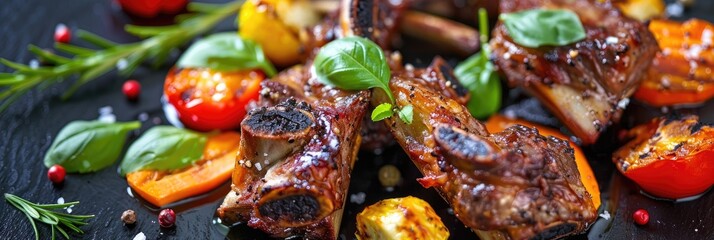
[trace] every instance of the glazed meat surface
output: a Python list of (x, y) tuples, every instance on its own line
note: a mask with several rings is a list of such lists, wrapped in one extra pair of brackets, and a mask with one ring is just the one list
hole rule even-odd
[[(451, 92), (455, 86), (444, 84), (445, 79), (439, 79), (443, 84), (426, 84), (422, 74), (404, 72), (393, 74), (390, 84), (398, 106), (402, 107), (411, 104), (414, 108), (413, 122), (409, 125), (394, 117), (385, 120), (394, 136), (424, 176), (417, 180), (425, 187), (434, 187), (453, 208), (456, 215), (465, 225), (475, 230), (483, 237), (523, 239), (557, 237), (584, 231), (596, 218), (596, 210), (579, 177), (572, 150), (566, 141), (540, 135), (536, 129), (522, 126), (511, 127), (502, 132), (490, 134), (481, 123), (474, 119), (463, 105), (453, 98), (445, 97), (445, 92)], [(386, 94), (375, 90), (373, 103), (387, 101)]]
[(629, 99), (658, 50), (657, 44), (653, 36), (643, 24), (626, 17), (608, 1), (586, 0), (520, 0), (516, 1), (501, 1), (500, 10), (506, 13), (538, 8), (566, 9), (577, 13), (586, 31), (586, 39), (570, 45), (555, 47), (528, 48), (519, 45), (510, 38), (507, 29), (499, 22), (493, 32), (493, 37), (490, 43), (495, 63), (511, 85), (522, 87), (538, 98), (578, 137), (586, 144), (594, 143), (605, 128), (620, 119), (621, 114)]

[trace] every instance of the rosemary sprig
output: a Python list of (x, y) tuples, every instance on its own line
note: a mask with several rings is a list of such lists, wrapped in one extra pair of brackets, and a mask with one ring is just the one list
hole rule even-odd
[(58, 83), (71, 76), (78, 75), (79, 77), (74, 83), (63, 95), (63, 99), (70, 97), (79, 87), (116, 68), (121, 75), (129, 75), (142, 63), (148, 59), (153, 60), (153, 65), (158, 66), (165, 62), (171, 50), (184, 44), (195, 37), (208, 31), (224, 19), (237, 13), (243, 1), (235, 1), (224, 4), (190, 3), (187, 8), (193, 13), (177, 16), (178, 23), (170, 26), (144, 26), (126, 25), (125, 30), (130, 33), (146, 39), (139, 42), (126, 44), (118, 44), (86, 31), (80, 30), (76, 33), (78, 38), (95, 46), (100, 49), (90, 49), (68, 44), (54, 44), (57, 50), (73, 55), (71, 58), (62, 57), (33, 45), (29, 45), (29, 51), (38, 57), (54, 65), (45, 67), (34, 67), (0, 58), (0, 63), (14, 69), (15, 73), (0, 73), (0, 88), (4, 88), (0, 94), (0, 114), (13, 102), (33, 88), (44, 87)]
[(52, 231), (52, 235), (51, 239), (56, 239), (55, 233), (56, 231), (63, 235), (66, 239), (70, 239), (67, 233), (67, 229), (83, 235), (83, 231), (79, 227), (88, 224), (84, 221), (95, 216), (93, 215), (75, 215), (56, 212), (52, 209), (59, 209), (73, 206), (80, 203), (78, 201), (60, 204), (35, 204), (10, 193), (5, 193), (4, 196), (7, 202), (17, 208), (25, 214), (29, 220), (35, 233), (36, 240), (39, 240), (39, 233), (36, 225), (35, 220), (45, 223), (51, 226)]

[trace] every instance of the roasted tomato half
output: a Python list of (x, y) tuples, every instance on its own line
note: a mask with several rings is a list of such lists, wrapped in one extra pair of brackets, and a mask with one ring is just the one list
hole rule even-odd
[(681, 118), (673, 117), (655, 119), (649, 123), (633, 128), (625, 136), (633, 139), (613, 154), (613, 160), (621, 172), (639, 185), (647, 192), (655, 196), (670, 199), (679, 199), (694, 196), (704, 192), (714, 184), (714, 128), (699, 122), (697, 116), (689, 116)]
[(246, 113), (246, 105), (252, 101), (256, 101), (259, 95), (260, 85), (265, 76), (261, 71), (255, 70), (250, 71), (222, 72), (205, 69), (199, 69), (188, 68), (169, 70), (164, 87), (164, 93), (169, 103), (175, 107), (178, 113), (178, 117), (185, 126), (192, 129), (202, 131), (235, 129), (239, 126)]
[(123, 10), (127, 12), (140, 17), (149, 18), (157, 16), (159, 13), (174, 14), (178, 13), (185, 8), (189, 1), (187, 0), (117, 0)]
[(700, 103), (714, 97), (714, 49), (712, 45), (714, 41), (714, 25), (702, 20), (695, 19), (682, 23), (665, 20), (652, 20), (649, 27), (655, 36), (661, 49), (654, 60), (652, 65), (640, 87), (634, 95), (635, 98), (654, 106), (662, 106)]

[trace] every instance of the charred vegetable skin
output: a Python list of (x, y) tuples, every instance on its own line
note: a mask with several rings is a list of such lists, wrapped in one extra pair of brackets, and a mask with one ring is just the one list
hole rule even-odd
[(671, 199), (679, 199), (694, 196), (704, 192), (714, 184), (714, 142), (714, 130), (712, 126), (702, 124), (696, 116), (687, 116), (682, 118), (672, 117), (655, 119), (649, 123), (631, 129), (626, 136), (633, 139), (613, 154), (613, 160), (621, 172), (639, 185), (647, 192), (656, 196)]
[(259, 107), (251, 111), (241, 125), (242, 137), (233, 175), (233, 197), (227, 197), (219, 211), (220, 216), (229, 221), (247, 221), (249, 226), (259, 229), (276, 237), (285, 237), (302, 234), (308, 238), (329, 239), (335, 238), (352, 169), (360, 143), (360, 133), (361, 121), (367, 110), (370, 95), (368, 91), (344, 91), (323, 85), (304, 68), (296, 67), (285, 71), (278, 76), (263, 83)]
[(654, 106), (662, 106), (684, 104), (694, 104), (706, 101), (714, 96), (714, 55), (714, 49), (712, 45), (714, 41), (714, 24), (698, 19), (693, 19), (683, 23), (664, 20), (654, 20), (650, 22), (649, 28), (656, 38), (661, 49), (657, 54), (642, 83), (634, 96), (638, 99)]
[[(480, 235), (512, 239), (552, 238), (582, 232), (596, 217), (596, 211), (590, 197), (582, 183), (573, 156), (573, 151), (566, 141), (551, 137), (542, 137), (535, 128), (516, 126), (495, 134), (489, 134), (483, 125), (473, 118), (465, 107), (456, 100), (445, 97), (443, 92), (450, 90), (439, 87), (445, 85), (425, 85), (418, 75), (407, 73), (396, 73), (389, 84), (399, 106), (414, 105), (414, 121), (409, 125), (392, 118), (385, 119), (387, 124), (397, 140), (424, 176), (417, 180), (425, 187), (434, 187), (454, 209), (457, 217), (467, 226), (478, 231)], [(373, 101), (385, 101), (387, 96), (380, 92), (376, 92)]]
[(601, 132), (609, 125), (619, 120), (623, 109), (650, 63), (657, 50), (657, 44), (652, 35), (643, 24), (624, 16), (607, 1), (583, 0), (572, 1), (560, 0), (521, 0), (519, 1), (501, 1), (501, 11), (506, 13), (538, 8), (561, 8), (575, 12), (580, 18), (587, 34), (586, 39), (570, 45), (555, 47), (527, 48), (516, 44), (510, 37), (503, 23), (497, 24), (490, 44), (496, 64), (501, 72), (506, 76), (510, 85), (521, 86), (538, 98), (578, 137), (586, 144), (594, 143)]

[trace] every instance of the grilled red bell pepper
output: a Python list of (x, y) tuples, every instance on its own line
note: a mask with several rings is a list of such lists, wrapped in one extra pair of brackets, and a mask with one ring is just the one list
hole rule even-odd
[(714, 127), (702, 124), (696, 116), (680, 117), (673, 117), (653, 119), (650, 123), (638, 126), (628, 131), (624, 136), (633, 139), (613, 154), (613, 160), (620, 171), (627, 177), (635, 182), (648, 193), (658, 197), (673, 199), (679, 199), (694, 196), (704, 192), (714, 184)]
[(229, 130), (238, 128), (246, 113), (246, 107), (250, 102), (255, 101), (259, 98), (260, 85), (265, 76), (262, 71), (254, 70), (223, 72), (206, 69), (188, 68), (168, 71), (164, 87), (164, 93), (169, 103), (176, 108), (180, 120), (187, 127), (198, 131)]
[(683, 23), (666, 20), (652, 20), (649, 27), (655, 36), (661, 49), (658, 53), (644, 80), (634, 95), (635, 98), (654, 106), (662, 106), (700, 103), (714, 97), (714, 47), (714, 24), (698, 19), (693, 19)]
[(149, 18), (157, 16), (160, 13), (171, 14), (175, 14), (181, 12), (185, 8), (188, 3), (188, 0), (117, 0), (123, 10), (127, 12), (140, 17)]

